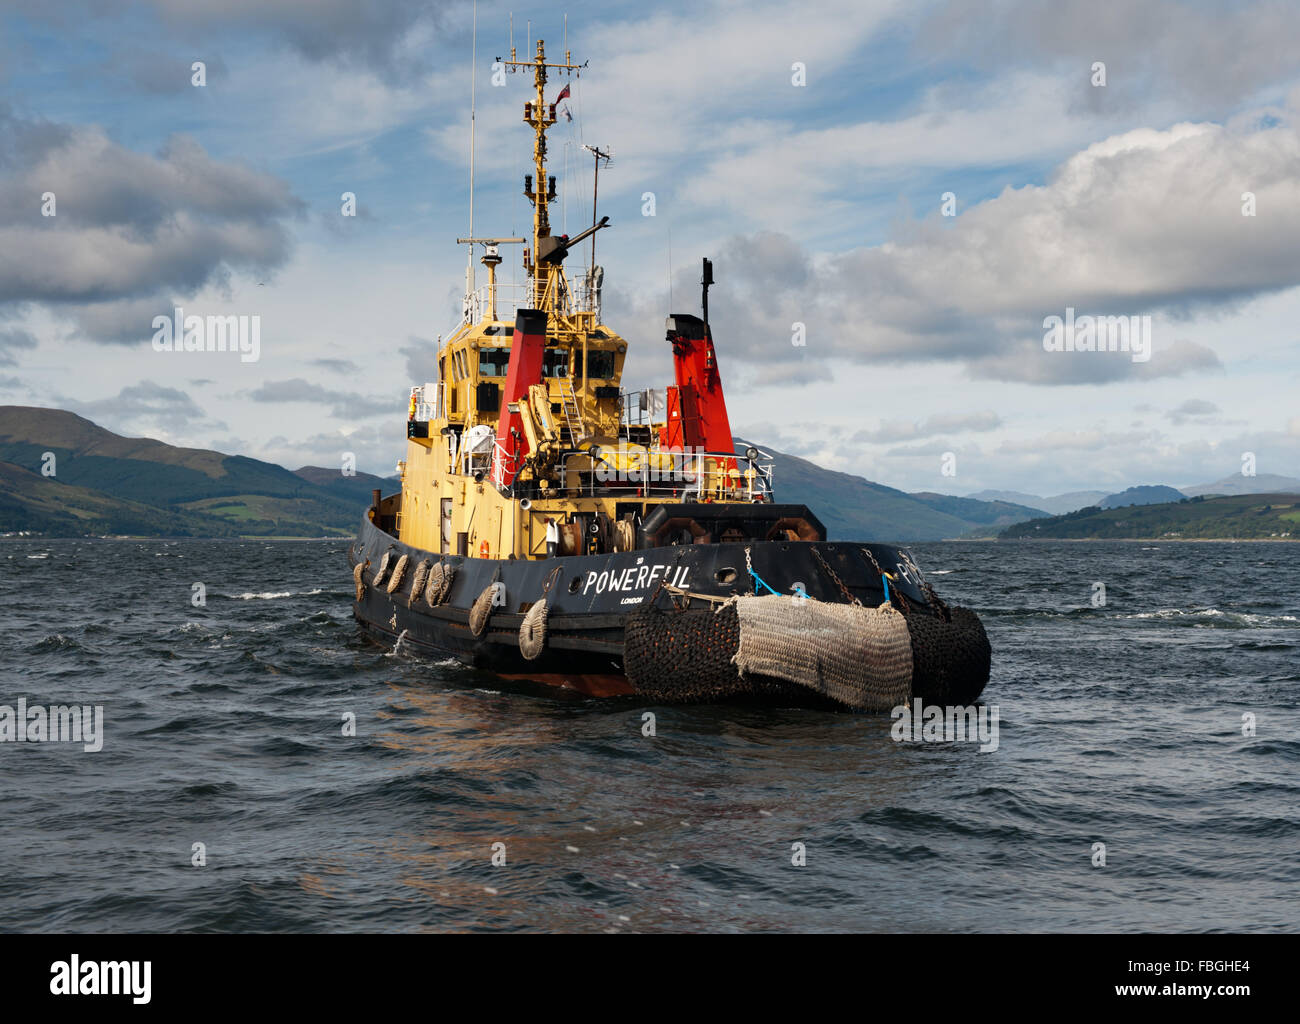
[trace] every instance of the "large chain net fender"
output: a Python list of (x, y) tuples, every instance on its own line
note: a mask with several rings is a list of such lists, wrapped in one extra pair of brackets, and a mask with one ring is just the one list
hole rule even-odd
[(971, 609), (950, 605), (951, 621), (945, 622), (926, 611), (916, 611), (906, 616), (913, 654), (912, 695), (928, 703), (951, 706), (972, 704), (979, 696), (988, 682), (991, 668), (991, 648), (982, 623)]
[(722, 604), (716, 611), (710, 607), (681, 610), (645, 607), (627, 617), (624, 628), (624, 668), (628, 681), (638, 695), (668, 702), (703, 702), (743, 695), (759, 695), (796, 700), (804, 696), (800, 687), (763, 677), (741, 678), (733, 659), (739, 647), (740, 627), (735, 603)]

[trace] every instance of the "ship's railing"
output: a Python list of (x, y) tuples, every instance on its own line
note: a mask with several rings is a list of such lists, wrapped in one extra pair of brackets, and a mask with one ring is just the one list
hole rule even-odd
[(486, 476), (490, 473), (495, 459), (495, 439), (493, 443), (493, 448), (480, 451), (476, 451), (471, 448), (469, 441), (469, 431), (463, 431), (460, 436), (459, 447), (453, 458), (457, 472), (463, 475), (472, 476), (481, 472)]
[[(600, 452), (593, 470), (590, 452), (576, 449), (562, 453), (557, 465), (559, 493), (571, 496), (659, 497), (679, 501), (773, 501), (771, 456), (754, 449), (755, 455), (732, 452), (680, 451), (651, 451), (648, 456), (644, 449), (621, 447)], [(535, 496), (518, 491), (516, 497)]]
[(446, 469), (449, 472), (455, 473), (460, 471), (458, 466), (459, 444), (457, 435), (453, 433), (448, 433), (443, 439), (445, 446)]
[(621, 426), (647, 426), (666, 421), (666, 395), (663, 389), (645, 389), (640, 391), (621, 393), (620, 398), (622, 403)]
[(480, 322), (492, 309), (492, 289), (494, 288), (497, 320), (513, 321), (516, 310), (520, 308), (534, 309), (552, 305), (559, 315), (571, 315), (581, 312), (594, 312), (598, 323), (601, 319), (601, 274), (597, 274), (597, 281), (593, 282), (586, 267), (571, 267), (567, 273), (551, 275), (547, 296), (539, 296), (533, 280), (523, 284), (510, 284), (482, 285), (466, 295), (463, 302), (463, 322), (470, 325)]
[[(519, 308), (533, 308), (531, 284), (503, 284), (499, 282), (495, 285), (496, 313), (498, 319), (508, 321), (515, 320), (515, 310)], [(492, 286), (484, 285), (466, 295), (464, 302), (464, 323), (473, 324), (480, 322), (490, 311), (492, 304), (490, 291)]]
[(509, 494), (513, 493), (513, 487), (504, 483), (504, 476), (509, 475), (513, 478), (518, 472), (523, 460), (516, 453), (512, 453), (501, 444), (499, 440), (494, 440), (493, 447), (491, 470), (491, 479), (494, 484), (505, 493)]
[(429, 421), (443, 418), (445, 414), (445, 384), (441, 382), (430, 382), (413, 388), (412, 392), (415, 399), (413, 418), (418, 421)]
[(595, 313), (595, 322), (600, 323), (602, 318), (601, 303), (601, 288), (598, 283), (593, 286), (586, 268), (574, 268), (574, 272), (570, 277), (570, 287), (568, 295), (568, 314), (589, 311)]
[(697, 500), (732, 501), (773, 501), (773, 461), (770, 455), (751, 448), (744, 454), (732, 452), (696, 452), (694, 456), (694, 474), (698, 481)]

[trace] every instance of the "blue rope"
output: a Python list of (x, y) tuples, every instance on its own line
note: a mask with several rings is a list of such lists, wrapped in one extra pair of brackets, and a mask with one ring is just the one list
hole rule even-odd
[(888, 579), (887, 575), (882, 573), (881, 577), (884, 593), (884, 603), (890, 603), (890, 595)]
[(758, 584), (760, 584), (774, 595), (781, 596), (781, 594), (775, 590), (769, 585), (755, 572), (751, 568), (748, 571), (755, 581), (755, 595), (758, 595)]

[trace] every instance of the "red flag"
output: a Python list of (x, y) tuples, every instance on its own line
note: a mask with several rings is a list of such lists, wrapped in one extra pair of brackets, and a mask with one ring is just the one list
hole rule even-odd
[(554, 102), (557, 104), (570, 96), (570, 88), (569, 84), (566, 84), (559, 94)]

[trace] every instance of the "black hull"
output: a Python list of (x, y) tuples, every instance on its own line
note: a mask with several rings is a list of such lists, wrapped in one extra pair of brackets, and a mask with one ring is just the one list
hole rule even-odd
[[(449, 657), (502, 676), (569, 688), (594, 696), (634, 695), (623, 666), (623, 634), (626, 617), (652, 602), (664, 607), (671, 600), (662, 583), (695, 595), (719, 597), (754, 593), (756, 585), (747, 568), (746, 550), (754, 573), (778, 593), (793, 594), (797, 585), (811, 598), (836, 604), (845, 601), (845, 590), (866, 604), (879, 605), (885, 594), (872, 559), (895, 579), (889, 587), (917, 612), (930, 608), (907, 549), (881, 544), (783, 541), (670, 546), (602, 555), (562, 557), (532, 561), (443, 556), (403, 544), (365, 518), (348, 555), (352, 566), (368, 562), (363, 595), (354, 604), (355, 617), (371, 634), (434, 656)], [(424, 560), (455, 565), (455, 580), (442, 605), (430, 606), (423, 597), (410, 595), (414, 566)], [(541, 599), (548, 579), (555, 574), (549, 590), (546, 649), (534, 660), (526, 659), (520, 649), (519, 633), (526, 608)], [(485, 589), (498, 582), (504, 586), (505, 605), (494, 609), (481, 636), (472, 634), (469, 609)], [(391, 594), (371, 581), (385, 554), (409, 556), (409, 568), (400, 586)], [(818, 561), (819, 554), (839, 582)]]

